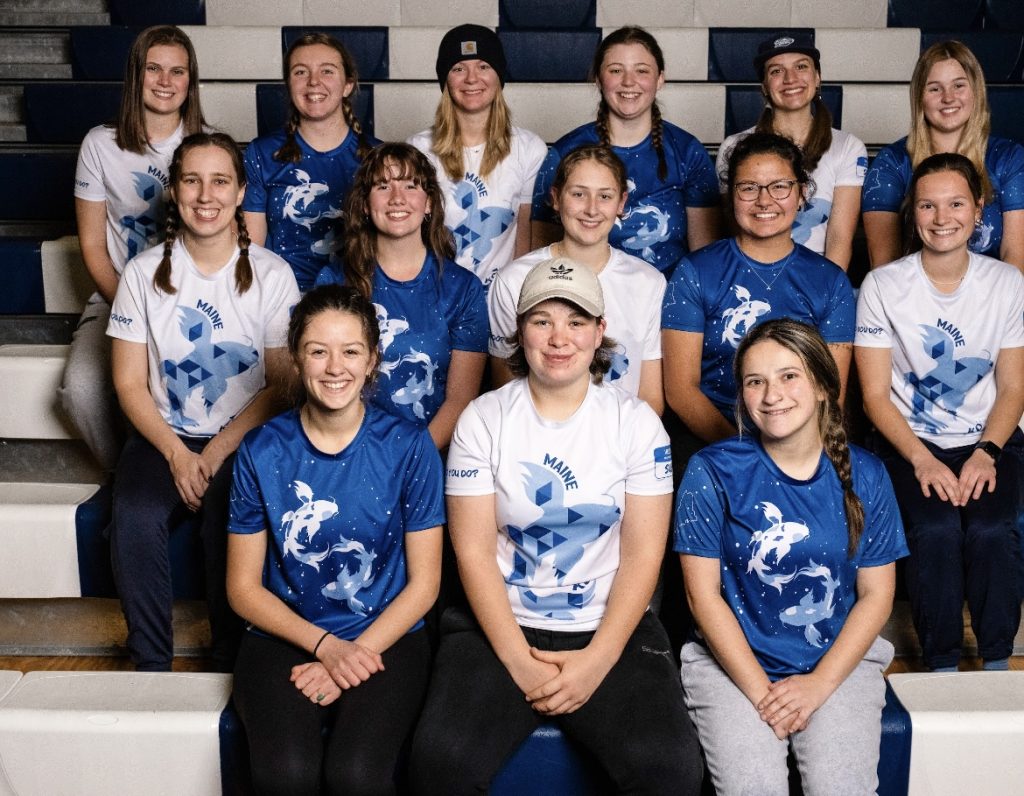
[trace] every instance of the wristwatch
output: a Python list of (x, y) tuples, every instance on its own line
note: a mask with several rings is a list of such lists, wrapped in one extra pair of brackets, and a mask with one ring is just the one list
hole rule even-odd
[(1002, 450), (999, 446), (992, 442), (987, 440), (981, 440), (975, 446), (976, 450), (980, 449), (981, 450), (992, 458), (994, 463), (998, 462), (1001, 456)]

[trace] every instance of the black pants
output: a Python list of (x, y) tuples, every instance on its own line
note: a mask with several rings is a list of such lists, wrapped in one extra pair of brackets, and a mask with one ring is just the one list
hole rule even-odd
[[(676, 663), (663, 628), (651, 612), (646, 612), (617, 662), (586, 704), (574, 712), (556, 718), (563, 731), (598, 759), (620, 793), (685, 795), (698, 793), (703, 772), (698, 740), (686, 712)], [(472, 617), (457, 609), (448, 609), (442, 623), (442, 638), (426, 705), (412, 746), (411, 777), (415, 793), (446, 795), (484, 793), (504, 762), (545, 718), (531, 708)], [(585, 648), (594, 633), (562, 632), (522, 628), (529, 644), (543, 650), (568, 650)]]
[[(289, 679), (292, 667), (313, 660), (309, 654), (280, 639), (245, 633), (235, 670), (233, 696), (248, 738), (254, 790), (259, 794), (307, 796), (318, 793), (355, 795), (396, 793), (395, 776), (399, 754), (414, 725), (422, 704), (430, 673), (430, 652), (425, 629), (405, 635), (382, 655), (385, 668), (355, 688), (345, 690), (337, 701), (324, 708), (306, 698)], [(323, 738), (324, 729), (330, 731), (326, 743)]]

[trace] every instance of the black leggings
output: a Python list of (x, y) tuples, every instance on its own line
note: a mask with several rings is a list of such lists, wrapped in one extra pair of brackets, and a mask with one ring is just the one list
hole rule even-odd
[[(399, 754), (414, 725), (423, 702), (430, 671), (430, 655), (425, 629), (405, 635), (382, 655), (385, 668), (360, 685), (344, 691), (338, 700), (324, 708), (310, 701), (289, 681), (291, 667), (313, 660), (309, 654), (279, 639), (264, 637), (251, 632), (245, 635), (235, 669), (233, 697), (247, 734), (254, 791), (261, 794), (308, 796), (312, 794), (395, 794), (395, 777)], [(329, 731), (326, 741), (322, 738), (325, 727)]]

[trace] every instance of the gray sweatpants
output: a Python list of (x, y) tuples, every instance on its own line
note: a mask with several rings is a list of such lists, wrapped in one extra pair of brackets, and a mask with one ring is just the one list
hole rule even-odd
[(855, 669), (812, 716), (806, 728), (781, 741), (704, 646), (691, 641), (683, 646), (681, 654), (681, 678), (687, 707), (699, 737), (716, 792), (721, 796), (788, 796), (787, 755), (791, 744), (806, 796), (863, 796), (876, 793), (882, 712), (886, 690), (883, 673), (894, 655), (893, 645), (879, 636)]

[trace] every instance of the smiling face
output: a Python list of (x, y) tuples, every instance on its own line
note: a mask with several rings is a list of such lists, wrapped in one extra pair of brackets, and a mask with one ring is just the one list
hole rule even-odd
[(616, 218), (623, 210), (627, 196), (625, 192), (620, 192), (615, 175), (608, 167), (591, 158), (580, 162), (573, 168), (561, 190), (552, 195), (553, 208), (559, 213), (564, 229), (565, 238), (581, 246), (593, 245), (606, 242)]
[(657, 93), (664, 83), (664, 74), (659, 70), (653, 54), (639, 43), (615, 44), (606, 51), (598, 76), (598, 85), (611, 113), (626, 121), (648, 115)]
[(773, 57), (765, 63), (763, 89), (772, 106), (779, 110), (791, 111), (800, 110), (809, 106), (820, 88), (821, 80), (811, 57), (800, 53), (784, 53)]
[(820, 444), (819, 416), (825, 396), (815, 385), (799, 355), (773, 340), (768, 339), (754, 344), (746, 351), (740, 372), (742, 396), (747, 415), (760, 432), (764, 442)]
[(189, 70), (188, 55), (184, 47), (175, 44), (171, 45), (154, 45), (147, 50), (142, 87), (145, 110), (154, 114), (178, 114), (188, 95), (189, 81)]
[(431, 210), (431, 202), (421, 183), (412, 176), (404, 176), (400, 164), (390, 161), (386, 166), (384, 175), (371, 186), (367, 202), (368, 210), (371, 220), (379, 235), (397, 240), (405, 238), (410, 235), (420, 236), (420, 230), (426, 216)]
[(982, 211), (982, 202), (975, 202), (966, 179), (961, 174), (951, 171), (941, 171), (924, 175), (917, 180), (914, 195), (914, 219), (915, 227), (925, 249), (937, 253), (947, 253), (959, 250), (965, 250)]
[(175, 202), (186, 234), (194, 238), (211, 239), (223, 235), (232, 236), (236, 211), (242, 202), (245, 190), (231, 156), (219, 146), (209, 145), (196, 147), (185, 152), (181, 162), (180, 177), (172, 189), (172, 198)]
[(579, 384), (590, 380), (590, 366), (604, 336), (605, 321), (596, 319), (572, 304), (552, 298), (530, 309), (521, 323), (519, 334), (529, 371), (529, 378), (535, 383), (550, 387), (565, 387)]
[(968, 76), (962, 65), (954, 59), (947, 59), (938, 62), (930, 69), (925, 82), (922, 99), (922, 103), (925, 120), (934, 131), (944, 134), (961, 133), (975, 108), (974, 94)]
[(449, 94), (457, 109), (466, 113), (475, 113), (489, 110), (495, 99), (500, 82), (497, 72), (486, 62), (477, 58), (458, 62), (449, 71), (446, 83)]
[(342, 101), (354, 90), (354, 84), (345, 73), (340, 52), (326, 44), (313, 44), (296, 48), (289, 58), (288, 87), (291, 100), (299, 114), (304, 120), (317, 121), (327, 119), (342, 112)]
[(760, 188), (756, 197), (749, 202), (741, 198), (742, 189), (745, 183), (763, 186), (797, 180), (792, 165), (779, 155), (772, 153), (751, 154), (736, 167), (733, 185), (733, 207), (734, 215), (742, 237), (746, 235), (761, 240), (767, 240), (783, 236), (789, 237), (802, 196), (801, 187), (798, 183), (792, 185), (790, 194), (784, 199), (774, 199), (767, 188)]
[(358, 409), (362, 390), (375, 365), (376, 353), (367, 341), (360, 318), (352, 313), (334, 309), (328, 309), (313, 315), (306, 324), (295, 355), (295, 366), (306, 393), (308, 404), (312, 410), (327, 413), (343, 413)]

